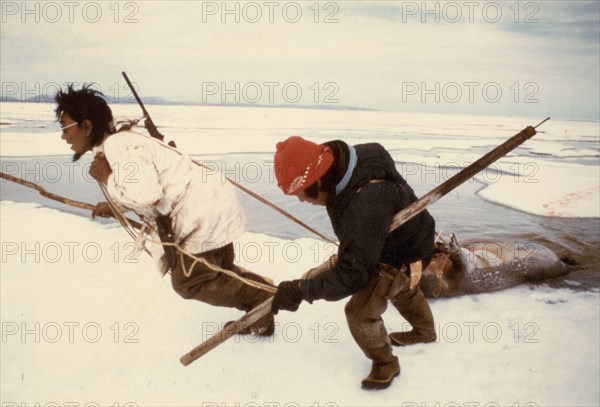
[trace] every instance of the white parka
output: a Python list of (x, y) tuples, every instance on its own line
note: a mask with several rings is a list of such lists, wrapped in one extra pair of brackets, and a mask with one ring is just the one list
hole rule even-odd
[(241, 205), (232, 186), (221, 173), (208, 170), (193, 163), (188, 155), (181, 155), (162, 142), (145, 135), (131, 131), (124, 131), (108, 136), (100, 146), (95, 148), (95, 152), (103, 151), (113, 172), (108, 179), (106, 187), (111, 199), (123, 210), (131, 210), (148, 220), (153, 221), (159, 216), (170, 215), (176, 243), (181, 244), (186, 251), (193, 254), (219, 248), (232, 242), (244, 232), (245, 218)]

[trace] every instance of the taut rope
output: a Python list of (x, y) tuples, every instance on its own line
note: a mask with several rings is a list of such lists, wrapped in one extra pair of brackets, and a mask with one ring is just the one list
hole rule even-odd
[[(212, 264), (205, 259), (197, 256), (187, 251), (180, 245), (176, 243), (164, 242), (149, 238), (146, 230), (155, 231), (152, 225), (147, 222), (143, 217), (141, 217), (144, 222), (144, 226), (138, 235), (127, 218), (123, 214), (119, 208), (110, 197), (105, 186), (99, 182), (98, 183), (103, 193), (116, 218), (135, 241), (139, 244), (138, 248), (141, 249), (141, 246), (145, 240), (164, 246), (172, 246), (178, 251), (179, 255), (180, 266), (185, 276), (189, 278), (196, 263), (200, 263), (212, 271), (226, 274), (231, 277), (242, 281), (246, 284), (275, 294), (276, 288), (248, 279), (244, 278), (232, 271), (224, 269)], [(190, 267), (186, 268), (183, 260), (183, 256), (187, 256), (194, 260)], [(147, 248), (143, 248), (148, 252)]]
[[(193, 268), (197, 263), (201, 263), (206, 267), (213, 271), (223, 273), (229, 276), (240, 280), (247, 284), (259, 289), (274, 293), (276, 288), (252, 280), (246, 279), (231, 271), (213, 265), (203, 258), (194, 255), (188, 252), (178, 244), (172, 243), (164, 243), (147, 237), (147, 231), (154, 231), (154, 228), (143, 219), (144, 225), (123, 215), (123, 214), (108, 194), (105, 186), (99, 183), (100, 188), (116, 218), (133, 240), (139, 243), (140, 241), (147, 240), (157, 244), (174, 246), (179, 253), (181, 261), (183, 255), (188, 256), (195, 260), (188, 269), (183, 269), (185, 275), (189, 277)], [(70, 199), (50, 192), (44, 188), (37, 184), (5, 173), (0, 171), (0, 178), (31, 188), (39, 192), (43, 196), (70, 206), (92, 211), (97, 207), (89, 203)], [(142, 247), (149, 254), (151, 253), (147, 248)], [(140, 230), (139, 235), (135, 230)], [(138, 249), (142, 249), (139, 245)]]

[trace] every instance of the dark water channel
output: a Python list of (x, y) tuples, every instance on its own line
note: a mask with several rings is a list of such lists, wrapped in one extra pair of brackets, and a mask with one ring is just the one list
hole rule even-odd
[[(562, 278), (544, 282), (555, 287), (567, 287), (577, 290), (597, 290), (600, 286), (600, 218), (562, 218), (537, 216), (483, 200), (476, 192), (485, 186), (474, 180), (470, 180), (431, 206), (430, 211), (436, 220), (436, 228), (446, 239), (454, 232), (460, 240), (482, 237), (494, 239), (525, 239), (546, 245), (561, 257), (568, 257), (573, 264), (571, 273)], [(0, 157), (0, 164), (3, 172), (38, 183), (49, 191), (69, 198), (94, 204), (104, 199), (98, 186), (87, 174), (91, 158), (89, 154), (76, 163), (71, 163), (71, 156), (26, 157)], [(266, 198), (320, 231), (333, 236), (329, 221), (323, 208), (302, 204), (295, 198), (286, 197), (279, 191), (273, 179), (272, 163), (255, 154), (236, 154), (215, 158), (204, 156), (194, 158), (215, 165), (231, 178)], [(241, 191), (238, 191), (248, 218), (248, 231), (257, 232), (284, 238), (312, 237), (312, 234)], [(90, 213), (43, 197), (34, 190), (0, 179), (0, 199), (18, 202), (35, 202), (45, 206), (87, 217)], [(433, 178), (412, 185), (417, 195), (421, 196), (437, 186)], [(114, 222), (108, 219), (99, 222)]]

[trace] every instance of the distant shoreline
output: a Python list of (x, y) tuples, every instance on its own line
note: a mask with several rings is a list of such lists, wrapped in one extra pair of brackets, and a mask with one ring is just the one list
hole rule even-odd
[[(143, 100), (144, 104), (149, 105), (187, 106), (225, 107), (268, 108), (300, 109), (319, 110), (354, 111), (378, 111), (378, 109), (365, 108), (352, 106), (328, 105), (318, 105), (272, 104), (230, 103), (208, 103), (185, 101), (171, 101), (158, 97), (148, 97)], [(24, 100), (11, 97), (0, 96), (0, 102), (11, 103), (54, 103), (54, 100), (47, 100), (47, 96), (37, 95)], [(137, 104), (136, 100), (122, 100), (115, 104)]]
[[(430, 111), (400, 111), (370, 108), (351, 106), (329, 105), (322, 105), (270, 104), (230, 103), (208, 103), (185, 101), (170, 101), (160, 97), (148, 97), (143, 99), (144, 104), (148, 106), (182, 106), (244, 108), (288, 109), (315, 110), (342, 111), (383, 112), (424, 115), (445, 115), (468, 116), (491, 117), (520, 117), (524, 119), (536, 119), (540, 117), (536, 116), (527, 116), (509, 115), (505, 112), (499, 112), (496, 114), (487, 114), (463, 112), (464, 113), (449, 113)], [(54, 104), (54, 100), (47, 100), (47, 97), (42, 95), (33, 96), (24, 100), (12, 97), (0, 96), (0, 103), (11, 103)], [(600, 118), (576, 119), (570, 119), (561, 117), (553, 116), (551, 120), (578, 123), (600, 123)], [(137, 101), (124, 99), (117, 102), (111, 101), (107, 99), (110, 105), (136, 105)]]

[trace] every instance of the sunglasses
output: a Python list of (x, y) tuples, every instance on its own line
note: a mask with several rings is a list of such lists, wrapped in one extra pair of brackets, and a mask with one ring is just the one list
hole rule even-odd
[(60, 127), (60, 130), (63, 131), (78, 124), (78, 122), (74, 122), (74, 123), (69, 124), (65, 126)]

